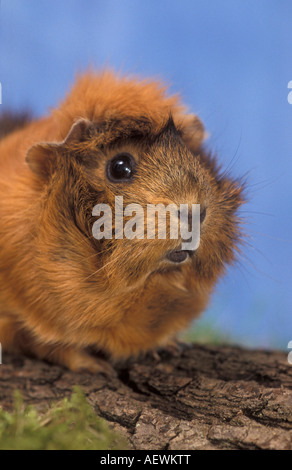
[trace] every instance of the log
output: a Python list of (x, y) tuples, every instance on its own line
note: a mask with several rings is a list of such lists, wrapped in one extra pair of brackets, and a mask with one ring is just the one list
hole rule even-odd
[(87, 373), (76, 374), (54, 365), (21, 356), (3, 355), (3, 363), (0, 367), (0, 405), (5, 409), (11, 409), (13, 389), (20, 390), (26, 403), (33, 404), (40, 410), (65, 397), (70, 395), (74, 386), (80, 386), (98, 415), (106, 419), (112, 427), (127, 436), (131, 449), (155, 450), (262, 449), (292, 450), (292, 368), (284, 352), (272, 351), (250, 350), (234, 346), (223, 346), (193, 345), (176, 355), (162, 350), (159, 360), (150, 355), (138, 360), (133, 360), (116, 366), (117, 377), (94, 376)]

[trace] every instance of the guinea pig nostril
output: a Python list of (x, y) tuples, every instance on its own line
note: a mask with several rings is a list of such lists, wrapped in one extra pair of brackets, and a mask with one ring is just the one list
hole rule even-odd
[(203, 223), (204, 219), (205, 221), (206, 213), (206, 209), (205, 207), (201, 210), (200, 215), (200, 223)]
[(166, 258), (170, 261), (176, 263), (181, 263), (187, 259), (188, 255), (188, 251), (182, 250), (172, 250), (166, 254)]

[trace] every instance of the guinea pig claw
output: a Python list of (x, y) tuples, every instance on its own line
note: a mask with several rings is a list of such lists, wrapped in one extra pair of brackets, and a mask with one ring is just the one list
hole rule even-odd
[(154, 362), (159, 362), (161, 361), (161, 357), (157, 351), (156, 350), (152, 350), (148, 352), (148, 353), (152, 360), (156, 361)]

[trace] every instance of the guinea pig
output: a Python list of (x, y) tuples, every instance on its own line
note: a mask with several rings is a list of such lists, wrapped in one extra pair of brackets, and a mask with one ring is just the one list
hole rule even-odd
[[(205, 129), (196, 115), (189, 114), (178, 96), (169, 96), (166, 87), (160, 82), (120, 76), (108, 70), (100, 73), (88, 73), (80, 77), (60, 106), (41, 119), (33, 121), (0, 140), (0, 341), (4, 351), (17, 351), (63, 365), (73, 371), (108, 372), (108, 362), (89, 353), (90, 349), (100, 351), (113, 360), (131, 357), (166, 345), (204, 311), (217, 280), (224, 272), (226, 265), (235, 261), (241, 238), (240, 218), (237, 211), (244, 200), (241, 182), (222, 173), (214, 158), (204, 147)], [(115, 215), (117, 196), (125, 207), (134, 203), (146, 210), (149, 205), (200, 205), (200, 244), (195, 250), (182, 249), (183, 238), (156, 238), (157, 231), (152, 237), (93, 237), (93, 226), (98, 219), (93, 210), (97, 204), (107, 205)], [(112, 216), (111, 223), (114, 230), (115, 220)]]

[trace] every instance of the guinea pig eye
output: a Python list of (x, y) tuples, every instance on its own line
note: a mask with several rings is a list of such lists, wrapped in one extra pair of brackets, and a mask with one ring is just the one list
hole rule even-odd
[(132, 179), (135, 167), (135, 161), (132, 155), (125, 153), (120, 153), (111, 159), (107, 164), (106, 172), (109, 180), (113, 182), (131, 181)]

